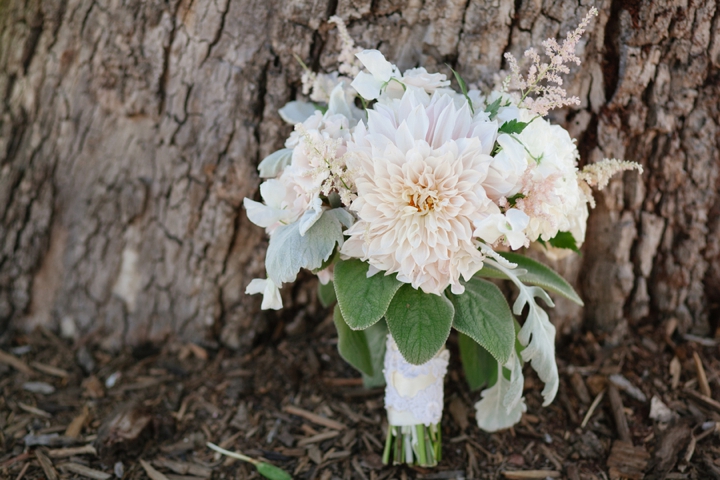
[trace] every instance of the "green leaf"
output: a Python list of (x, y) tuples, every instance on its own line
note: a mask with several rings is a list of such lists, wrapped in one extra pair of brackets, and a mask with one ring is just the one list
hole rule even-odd
[(455, 78), (458, 83), (462, 93), (465, 97), (467, 101), (472, 114), (474, 115), (474, 108), (471, 100), (468, 94), (468, 90), (467, 85), (463, 78), (456, 71), (446, 64), (450, 69), (453, 73)]
[(301, 268), (312, 270), (320, 268), (333, 254), (336, 244), (342, 244), (343, 240), (342, 225), (346, 224), (346, 216), (347, 212), (343, 209), (325, 210), (311, 227), (302, 236), (299, 229), (304, 217), (315, 214), (311, 209), (301, 219), (291, 224), (278, 227), (271, 237), (266, 256), (266, 267), (268, 275), (277, 286), (294, 281)]
[(453, 326), (460, 332), (470, 337), (484, 348), (503, 365), (507, 362), (513, 350), (515, 341), (514, 318), (505, 297), (497, 286), (484, 280), (474, 278), (466, 283), (464, 293), (460, 295), (448, 294), (449, 299), (453, 304), (455, 311)]
[(497, 114), (500, 107), (501, 107), (501, 103), (502, 97), (498, 97), (496, 100), (486, 106), (485, 111), (485, 112), (489, 113), (489, 120), (493, 120)]
[[(519, 269), (523, 269), (528, 272), (516, 277), (525, 284), (536, 285), (565, 297), (582, 307), (584, 304), (582, 300), (569, 283), (556, 272), (547, 266), (539, 262), (519, 254), (507, 252), (503, 252), (499, 254), (509, 261), (517, 264)], [(509, 279), (505, 274), (489, 265), (485, 264), (481, 270), (476, 275), (482, 277), (504, 279)]]
[(336, 295), (332, 280), (324, 285), (318, 281), (318, 298), (322, 306), (326, 308), (336, 301)]
[(501, 127), (499, 128), (498, 133), (515, 134), (520, 134), (527, 126), (530, 122), (520, 122), (515, 119), (511, 120), (503, 123)]
[(497, 380), (498, 369), (497, 366), (497, 360), (485, 349), (476, 342), (469, 336), (459, 333), (458, 339), (460, 354), (466, 380), (471, 391), (475, 391), (486, 385), (488, 388), (494, 385)]
[(558, 234), (548, 242), (553, 247), (565, 249), (569, 249), (577, 253), (580, 253), (577, 243), (572, 233), (568, 232), (558, 232)]
[(402, 285), (394, 275), (385, 276), (383, 272), (379, 272), (368, 278), (367, 273), (370, 264), (356, 259), (351, 259), (346, 261), (339, 262), (335, 265), (334, 274), (334, 284), (339, 306), (348, 325), (355, 330), (362, 330), (374, 324), (383, 317), (394, 295)]
[(397, 344), (400, 352), (408, 363), (419, 365), (428, 361), (440, 350), (447, 340), (452, 326), (454, 311), (452, 303), (443, 295), (428, 294), (414, 288), (409, 284), (404, 284), (396, 293), (385, 315), (389, 330)]
[(506, 197), (508, 202), (511, 207), (515, 207), (518, 200), (521, 199), (525, 198), (525, 195), (521, 193), (518, 193), (510, 197)]
[(259, 462), (255, 464), (258, 473), (264, 477), (270, 480), (292, 480), (292, 476), (288, 473), (280, 468), (265, 462)]
[(385, 379), (383, 371), (388, 329), (385, 321), (381, 320), (370, 327), (360, 332), (365, 335), (369, 349), (374, 372), (372, 376), (362, 373), (364, 388), (370, 388), (379, 387), (385, 385)]
[(372, 376), (374, 372), (372, 360), (366, 336), (363, 331), (355, 331), (349, 328), (344, 319), (341, 310), (337, 304), (334, 309), (334, 321), (338, 334), (338, 349), (340, 356), (352, 366), (363, 373)]

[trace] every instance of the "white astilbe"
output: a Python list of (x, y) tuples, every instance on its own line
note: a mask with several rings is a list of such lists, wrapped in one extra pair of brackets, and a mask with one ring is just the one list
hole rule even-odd
[(336, 24), (339, 36), (342, 46), (338, 59), (339, 63), (338, 71), (343, 74), (354, 77), (359, 73), (362, 67), (355, 55), (363, 50), (356, 46), (346, 27), (344, 20), (335, 14), (328, 21)]
[(579, 65), (581, 62), (575, 51), (580, 39), (591, 19), (598, 14), (598, 10), (593, 6), (575, 30), (568, 33), (566, 38), (561, 45), (553, 38), (548, 39), (542, 43), (548, 58), (548, 63), (543, 62), (540, 56), (533, 47), (524, 52), (524, 56), (530, 59), (531, 63), (525, 78), (520, 72), (520, 68), (514, 56), (509, 52), (505, 54), (511, 73), (509, 88), (519, 90), (522, 96), (521, 106), (528, 108), (538, 115), (544, 116), (551, 110), (565, 106), (578, 105), (581, 101), (576, 97), (568, 97), (566, 91), (562, 86), (563, 82), (560, 74), (569, 74), (569, 67), (565, 64), (571, 62)]
[(506, 379), (503, 373), (503, 365), (498, 364), (498, 378), (496, 384), (481, 392), (482, 399), (475, 404), (476, 414), (476, 419), (480, 428), (490, 433), (511, 427), (520, 421), (522, 415), (527, 409), (522, 393), (524, 378), (522, 374), (522, 365), (514, 351), (505, 366), (511, 371), (510, 380)]
[(523, 360), (531, 363), (532, 368), (537, 372), (539, 377), (545, 384), (542, 394), (544, 398), (543, 406), (547, 406), (553, 401), (559, 386), (559, 378), (557, 366), (555, 359), (555, 328), (549, 320), (547, 313), (535, 301), (535, 297), (543, 299), (548, 306), (554, 306), (553, 302), (543, 289), (535, 286), (529, 287), (523, 284), (512, 269), (507, 268), (494, 260), (486, 259), (486, 262), (504, 273), (519, 288), (519, 295), (513, 306), (513, 313), (521, 316), (524, 306), (528, 305), (528, 312), (525, 323), (518, 334), (518, 340), (525, 347), (521, 354)]
[(624, 171), (637, 170), (641, 175), (643, 172), (643, 167), (638, 163), (629, 161), (614, 159), (605, 159), (599, 162), (587, 165), (578, 174), (578, 179), (584, 181), (590, 186), (601, 190), (608, 185), (610, 179), (617, 173)]
[[(343, 204), (350, 205), (354, 197), (353, 183), (345, 162), (345, 139), (341, 138), (324, 137), (317, 132), (309, 131), (304, 124), (298, 124), (295, 129), (303, 139), (296, 148), (300, 153), (296, 156), (303, 159), (295, 163), (301, 165), (301, 176), (309, 179), (310, 183), (303, 183), (306, 187), (306, 193), (313, 197), (320, 194), (326, 197), (332, 193), (337, 192)], [(288, 169), (288, 173), (295, 174), (292, 164)]]

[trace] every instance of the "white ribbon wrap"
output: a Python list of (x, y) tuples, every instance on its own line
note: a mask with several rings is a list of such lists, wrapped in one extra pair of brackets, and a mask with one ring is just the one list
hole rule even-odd
[(386, 352), (384, 362), (384, 374), (386, 382), (385, 407), (387, 412), (388, 421), (391, 426), (409, 426), (423, 424), (427, 426), (434, 425), (440, 422), (443, 408), (443, 380), (446, 373), (449, 359), (449, 351), (444, 347), (429, 361), (421, 365), (414, 365), (409, 363), (404, 359), (391, 335), (388, 335)]

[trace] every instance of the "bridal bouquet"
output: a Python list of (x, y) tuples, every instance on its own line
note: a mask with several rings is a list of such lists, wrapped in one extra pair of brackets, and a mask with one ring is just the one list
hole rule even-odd
[[(513, 56), (506, 54), (511, 73), (497, 90), (484, 94), (468, 87), (457, 73), (458, 92), (444, 74), (413, 68), (402, 73), (376, 50), (357, 50), (340, 18), (333, 17), (343, 42), (338, 71), (322, 74), (306, 70), (302, 85), (311, 102), (293, 101), (280, 110), (281, 117), (296, 126), (283, 148), (263, 160), (259, 166), (262, 203), (246, 198), (244, 204), (250, 221), (265, 228), (270, 238), (265, 261), (267, 279), (253, 279), (246, 293), (263, 293), (262, 309), (281, 309), (280, 286), (293, 281), (303, 267), (319, 276), (321, 301), (328, 306), (333, 303), (340, 355), (362, 373), (367, 385), (386, 384), (385, 402), (389, 424), (383, 461), (434, 466), (440, 458), (443, 381), (450, 355), (444, 346), (453, 327), (458, 331), (461, 358), (471, 389), (485, 387), (476, 406), (478, 427), (490, 432), (507, 428), (518, 422), (526, 408), (523, 396), (523, 363), (528, 361), (544, 383), (544, 406), (554, 400), (559, 384), (554, 345), (555, 329), (538, 299), (553, 307), (547, 290), (583, 305), (571, 286), (551, 269), (514, 251), (537, 244), (553, 259), (579, 248), (584, 239), (592, 186), (603, 187), (613, 173), (640, 165), (611, 159), (577, 170), (578, 149), (566, 130), (543, 118), (551, 109), (580, 103), (566, 94), (559, 75), (568, 72), (567, 62), (580, 63), (573, 51), (596, 9), (592, 9), (579, 26), (560, 44), (551, 39), (543, 43), (547, 62), (532, 48), (525, 53), (531, 64), (524, 76)], [(498, 287), (484, 278), (510, 280), (520, 292), (511, 309)], [(515, 319), (525, 313), (522, 324)]]

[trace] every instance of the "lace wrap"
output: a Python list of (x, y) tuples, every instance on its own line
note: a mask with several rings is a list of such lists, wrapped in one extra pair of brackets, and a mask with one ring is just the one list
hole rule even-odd
[(441, 419), (443, 407), (443, 380), (446, 373), (449, 359), (449, 351), (444, 348), (432, 359), (421, 365), (414, 365), (407, 362), (402, 356), (393, 338), (388, 334), (386, 352), (384, 362), (384, 375), (386, 380), (385, 401), (389, 424), (393, 426), (407, 426), (423, 424), (427, 426), (437, 424)]

